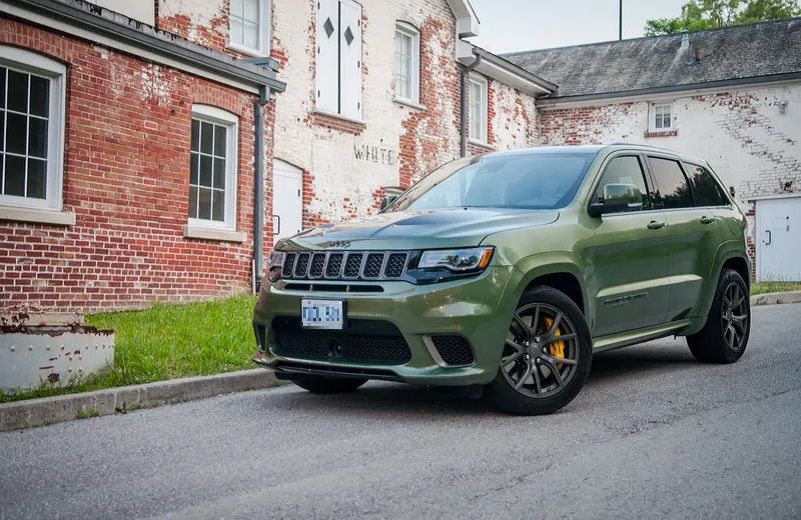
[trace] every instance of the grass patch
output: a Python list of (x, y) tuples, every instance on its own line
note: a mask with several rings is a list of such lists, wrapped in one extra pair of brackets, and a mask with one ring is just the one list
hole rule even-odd
[(801, 282), (757, 282), (752, 284), (751, 289), (751, 296), (768, 293), (780, 292), (797, 291), (801, 290)]
[(91, 375), (66, 388), (60, 388), (45, 384), (38, 388), (14, 393), (0, 393), (0, 402), (4, 402), (78, 392), (199, 375), (210, 375), (253, 367), (250, 359), (255, 347), (251, 323), (255, 296), (243, 295), (224, 300), (184, 304), (157, 304), (147, 310), (95, 314), (86, 316), (86, 323), (101, 329), (111, 329), (116, 332), (115, 361), (113, 369), (102, 375)]

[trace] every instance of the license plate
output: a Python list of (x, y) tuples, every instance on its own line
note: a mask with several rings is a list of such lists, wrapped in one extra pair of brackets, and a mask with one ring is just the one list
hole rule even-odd
[(344, 319), (344, 309), (342, 301), (334, 300), (313, 300), (303, 299), (301, 302), (301, 323), (303, 328), (330, 329), (335, 329), (339, 330), (343, 329)]

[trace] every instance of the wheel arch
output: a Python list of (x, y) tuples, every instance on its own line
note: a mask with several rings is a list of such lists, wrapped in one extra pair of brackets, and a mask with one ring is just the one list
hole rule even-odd
[(525, 291), (536, 285), (542, 285), (551, 287), (565, 293), (579, 308), (584, 315), (588, 323), (592, 323), (592, 310), (587, 290), (587, 285), (583, 276), (583, 271), (577, 264), (570, 255), (564, 255), (544, 254), (531, 257), (522, 260), (516, 265), (516, 269), (522, 275), (517, 287), (516, 296), (518, 300)]

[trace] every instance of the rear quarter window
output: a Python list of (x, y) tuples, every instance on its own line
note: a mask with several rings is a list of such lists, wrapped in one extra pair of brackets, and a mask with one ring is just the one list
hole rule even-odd
[(660, 209), (688, 208), (694, 206), (693, 193), (678, 161), (671, 159), (649, 156), (648, 161), (655, 184), (655, 190), (653, 204), (655, 208)]
[(721, 206), (728, 205), (728, 200), (721, 187), (712, 174), (707, 168), (699, 165), (685, 163), (685, 168), (692, 180), (694, 190), (695, 202), (697, 206)]

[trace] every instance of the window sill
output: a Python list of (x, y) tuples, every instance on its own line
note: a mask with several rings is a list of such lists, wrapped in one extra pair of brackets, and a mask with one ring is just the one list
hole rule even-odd
[(425, 106), (415, 102), (411, 100), (406, 99), (397, 97), (394, 97), (393, 100), (395, 103), (421, 111), (427, 110)]
[(16, 207), (4, 206), (0, 206), (0, 220), (4, 220), (48, 224), (63, 226), (70, 226), (75, 225), (76, 221), (75, 214), (71, 212), (41, 209)]
[(659, 137), (663, 137), (678, 136), (678, 130), (674, 129), (672, 130), (648, 131), (645, 132), (644, 135), (645, 138)]
[(232, 230), (207, 228), (185, 225), (184, 228), (184, 237), (186, 238), (217, 241), (243, 243), (246, 239), (246, 233)]
[(494, 150), (494, 147), (493, 147), (486, 142), (471, 138), (468, 138), (468, 144), (481, 148), (489, 150)]
[(366, 126), (366, 122), (364, 120), (352, 118), (338, 114), (329, 112), (322, 110), (316, 109), (312, 112), (314, 114), (326, 117), (337, 119), (344, 121), (364, 127)]
[(229, 42), (225, 49), (232, 51), (245, 55), (256, 58), (262, 58), (270, 56), (269, 51), (265, 52), (257, 49), (253, 49), (233, 43)]

